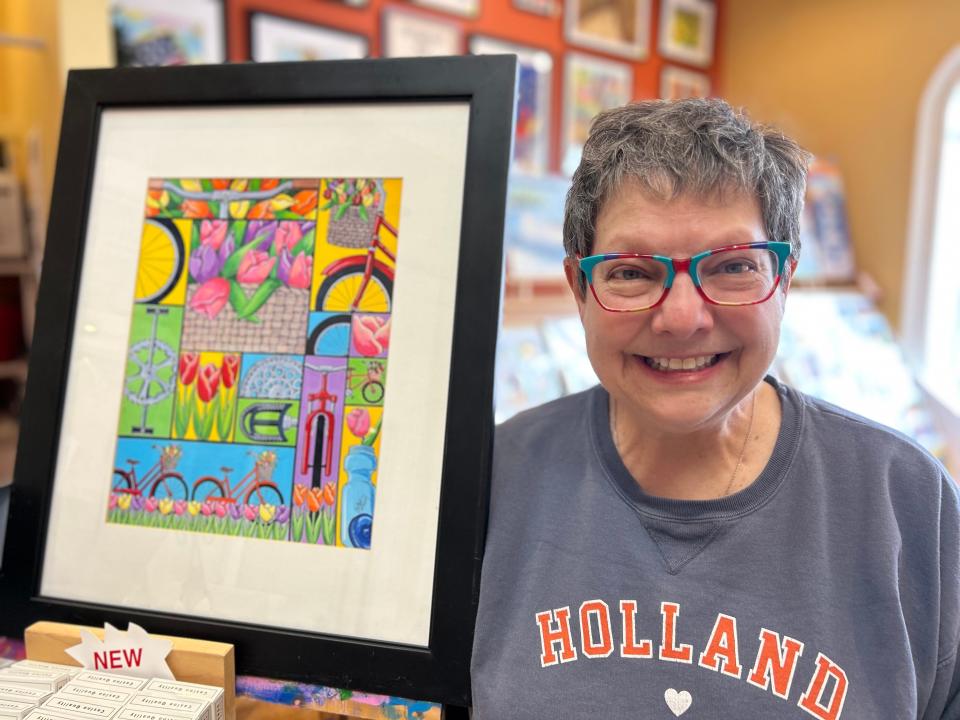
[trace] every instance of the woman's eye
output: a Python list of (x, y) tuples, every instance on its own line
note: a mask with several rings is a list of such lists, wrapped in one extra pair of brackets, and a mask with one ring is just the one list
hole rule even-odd
[(752, 271), (755, 268), (751, 264), (744, 261), (732, 261), (724, 264), (719, 268), (721, 273), (730, 274), (739, 274)]
[(622, 267), (614, 270), (610, 275), (610, 279), (627, 281), (645, 279), (646, 275), (643, 271), (637, 268), (629, 267)]

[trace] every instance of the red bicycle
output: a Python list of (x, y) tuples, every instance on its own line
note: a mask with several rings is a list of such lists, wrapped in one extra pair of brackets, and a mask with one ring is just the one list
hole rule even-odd
[(336, 260), (323, 269), (324, 279), (317, 292), (315, 310), (330, 312), (356, 312), (385, 313), (390, 312), (394, 272), (392, 267), (374, 256), (379, 251), (395, 265), (396, 258), (380, 239), (380, 228), (385, 228), (396, 238), (398, 234), (396, 229), (386, 221), (382, 213), (377, 213), (367, 249), (365, 254), (353, 255)]
[(335, 419), (333, 408), (338, 400), (338, 396), (328, 391), (329, 374), (346, 370), (346, 366), (318, 366), (306, 363), (307, 368), (321, 375), (320, 389), (316, 392), (309, 393), (307, 397), (308, 407), (312, 408), (306, 417), (304, 442), (301, 450), (300, 469), (302, 475), (309, 475), (319, 459), (321, 471), (321, 480), (313, 476), (312, 486), (322, 486), (322, 478), (328, 478), (334, 471), (332, 458), (335, 427)]
[(258, 454), (248, 450), (248, 454), (255, 457), (254, 468), (243, 477), (236, 485), (232, 484), (229, 475), (234, 468), (220, 467), (224, 477), (220, 478), (211, 475), (199, 478), (193, 485), (190, 499), (201, 502), (236, 503), (241, 496), (245, 504), (250, 505), (271, 504), (277, 506), (283, 504), (283, 496), (278, 486), (272, 480), (277, 460), (276, 453), (266, 450)]
[(160, 451), (160, 459), (139, 479), (136, 472), (137, 460), (128, 458), (129, 469), (115, 468), (113, 472), (112, 492), (141, 497), (146, 491), (149, 497), (180, 499), (186, 499), (188, 494), (187, 485), (182, 475), (174, 470), (183, 452), (179, 445), (169, 445), (162, 448), (154, 444), (152, 447)]

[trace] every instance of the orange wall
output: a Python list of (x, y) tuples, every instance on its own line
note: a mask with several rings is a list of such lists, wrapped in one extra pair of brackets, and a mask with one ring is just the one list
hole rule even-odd
[[(664, 63), (656, 51), (660, 1), (652, 0), (650, 47), (651, 52), (647, 60), (638, 62), (569, 45), (564, 38), (562, 16), (548, 18), (515, 9), (510, 0), (480, 0), (480, 15), (474, 19), (466, 19), (453, 15), (390, 0), (369, 0), (367, 7), (355, 8), (332, 2), (305, 2), (301, 0), (227, 0), (228, 51), (231, 61), (249, 60), (248, 13), (255, 11), (269, 12), (294, 19), (303, 20), (367, 36), (374, 57), (380, 54), (380, 12), (387, 7), (393, 7), (430, 16), (459, 25), (465, 33), (465, 48), (471, 34), (481, 34), (549, 51), (554, 61), (553, 71), (550, 166), (554, 170), (558, 167), (562, 113), (564, 52), (576, 51), (631, 64), (634, 75), (634, 99), (658, 97), (660, 70)], [(722, 15), (727, 0), (716, 0), (718, 27), (723, 21)], [(715, 63), (707, 72), (715, 87), (718, 77)], [(718, 36), (713, 57), (718, 58), (724, 49)]]
[(920, 98), (931, 74), (950, 48), (960, 43), (960, 1), (946, 0), (727, 0), (722, 31), (725, 53), (720, 77), (728, 100), (747, 107), (756, 119), (777, 124), (816, 154), (835, 159), (844, 173), (851, 231), (857, 263), (875, 279), (882, 289), (881, 309), (896, 326), (899, 320), (916, 121)]

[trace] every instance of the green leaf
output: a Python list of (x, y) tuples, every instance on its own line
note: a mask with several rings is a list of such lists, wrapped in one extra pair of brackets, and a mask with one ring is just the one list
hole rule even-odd
[(240, 319), (245, 319), (260, 309), (277, 289), (282, 286), (281, 282), (273, 278), (268, 278), (261, 284), (247, 302), (243, 310), (239, 315)]
[(201, 179), (201, 186), (204, 192), (211, 192), (213, 189), (213, 182), (209, 179)]
[(259, 178), (252, 178), (249, 183), (248, 190), (253, 191), (257, 191), (260, 189), (261, 179)]
[(368, 221), (369, 217), (365, 207), (362, 205), (358, 205), (358, 213), (360, 217), (364, 222)]
[(275, 218), (281, 220), (302, 220), (303, 218), (300, 214), (289, 210), (280, 210), (274, 212)]
[(238, 315), (242, 312), (247, 301), (247, 298), (240, 285), (234, 280), (230, 280), (230, 286), (229, 301), (233, 309)]
[(334, 219), (336, 220), (340, 220), (348, 210), (350, 206), (346, 204), (339, 206)]
[(335, 204), (334, 200), (331, 199), (331, 200), (321, 207), (320, 210), (323, 211), (327, 210), (334, 206)]
[(208, 200), (207, 203), (213, 218), (220, 218), (220, 201)]

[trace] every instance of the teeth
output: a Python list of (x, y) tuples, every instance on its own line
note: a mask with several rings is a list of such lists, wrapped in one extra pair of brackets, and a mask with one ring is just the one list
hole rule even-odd
[(645, 357), (644, 360), (648, 366), (661, 371), (671, 372), (670, 371), (702, 369), (714, 365), (718, 359), (718, 355), (706, 355), (702, 356), (683, 358), (671, 358), (663, 357), (653, 358)]

